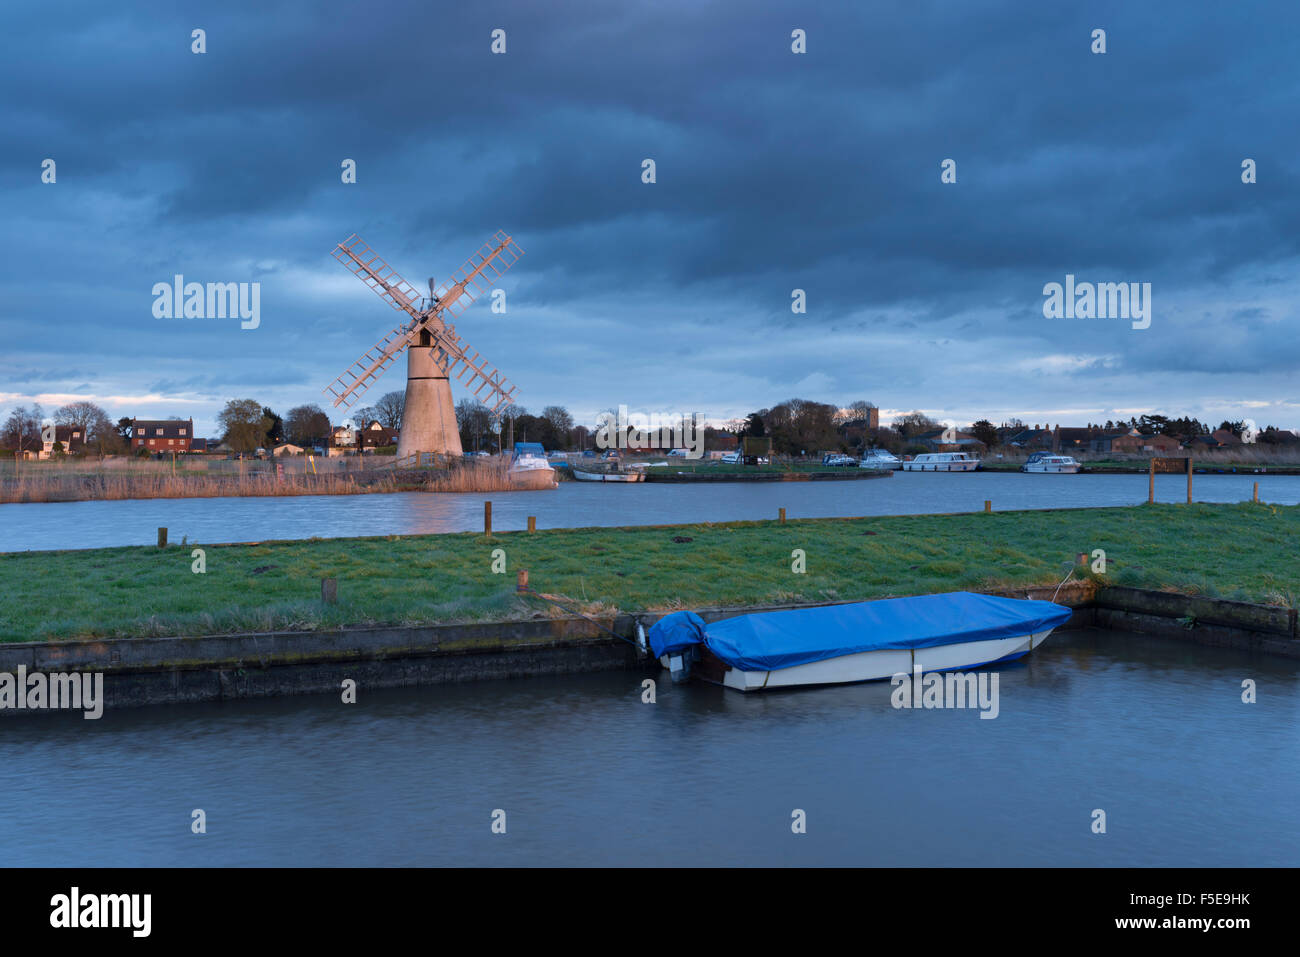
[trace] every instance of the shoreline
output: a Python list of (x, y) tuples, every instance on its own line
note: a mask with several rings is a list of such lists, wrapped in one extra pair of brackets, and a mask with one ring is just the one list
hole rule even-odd
[[(647, 628), (669, 611), (609, 616), (599, 623), (627, 640), (609, 637), (587, 618), (574, 617), (405, 627), (347, 628), (325, 632), (277, 632), (203, 636), (0, 644), (0, 673), (102, 673), (104, 709), (316, 694), (338, 694), (349, 679), (361, 690), (612, 671), (658, 675), (658, 661), (640, 655), (631, 643), (638, 623)], [(985, 593), (1056, 601), (1074, 610), (1074, 616), (1057, 631), (1095, 627), (1300, 659), (1296, 610), (1077, 581), (1056, 589), (1048, 586), (992, 590)], [(701, 608), (696, 611), (707, 622), (747, 613), (840, 604), (836, 601), (777, 605)], [(0, 715), (57, 712), (0, 708)]]

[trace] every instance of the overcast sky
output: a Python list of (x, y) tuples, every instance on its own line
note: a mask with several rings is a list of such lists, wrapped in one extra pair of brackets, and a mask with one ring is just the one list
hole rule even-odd
[[(5, 254), (0, 273), (0, 416), (17, 404), (95, 400), (116, 417), (195, 417), (198, 434), (215, 433), (215, 414), (229, 398), (253, 397), (279, 411), (323, 399), (320, 391), (398, 318), (329, 254), (354, 231), (417, 287), (446, 276), (499, 228), (510, 232), (527, 253), (504, 281), (509, 311), (496, 316), (482, 300), (457, 320), (457, 331), (518, 386), (521, 406), (566, 405), (581, 422), (610, 406), (731, 418), (794, 396), (844, 405), (865, 398), (890, 415), (915, 409), (961, 425), (980, 417), (1076, 425), (1150, 411), (1300, 427), (1295, 263), (1300, 242), (1297, 4), (1039, 3), (489, 2), (465, 3), (52, 2), (0, 13)], [(245, 331), (237, 320), (155, 319), (151, 288), (180, 274), (188, 281), (261, 283), (261, 326)], [(1043, 287), (1072, 273), (1079, 281), (1152, 283), (1150, 328), (1121, 319), (1045, 319)], [(404, 361), (368, 397), (404, 387)], [(794, 288), (806, 290), (807, 314), (791, 313)], [(341, 183), (343, 160), (356, 160), (357, 184)], [(1258, 183), (1242, 184), (1243, 159), (1256, 161)], [(57, 183), (40, 182), (45, 158), (57, 161)], [(206, 54), (191, 53), (193, 29), (206, 30)], [(491, 53), (493, 29), (506, 30), (506, 54)], [(956, 160), (956, 184), (940, 182), (943, 160)], [(792, 53), (792, 30), (806, 30), (807, 53)], [(643, 159), (655, 160), (657, 183), (642, 183)], [(1096, 28), (1106, 30), (1106, 54), (1091, 53)]]

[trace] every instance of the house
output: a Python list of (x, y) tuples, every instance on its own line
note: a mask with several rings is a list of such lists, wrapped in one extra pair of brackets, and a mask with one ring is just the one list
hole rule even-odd
[(152, 453), (180, 452), (188, 452), (192, 450), (194, 436), (192, 419), (148, 420), (132, 419), (131, 426), (130, 447), (133, 452), (143, 448)]
[(908, 441), (922, 445), (933, 452), (959, 451), (978, 452), (984, 449), (984, 444), (975, 436), (950, 428), (926, 431), (913, 437)]
[(385, 428), (376, 419), (363, 429), (359, 430), (361, 448), (377, 448), (397, 445), (400, 430)]
[(52, 431), (47, 427), (42, 430), (42, 440), (41, 447), (36, 452), (36, 459), (50, 459), (55, 453), (55, 444), (59, 445), (63, 453), (71, 454), (83, 451), (85, 443), (85, 434), (81, 426), (63, 425), (55, 425)]
[(1105, 434), (1094, 440), (1094, 451), (1139, 453), (1144, 452), (1154, 452), (1165, 454), (1176, 452), (1182, 447), (1175, 437), (1163, 435), (1147, 435), (1140, 433), (1135, 427), (1123, 432)]
[(285, 443), (273, 449), (272, 454), (276, 456), (287, 455), (294, 455), (301, 454), (306, 450), (302, 447), (289, 443)]
[(1023, 429), (1013, 432), (1006, 437), (1005, 444), (1026, 450), (1046, 450), (1051, 449), (1053, 441), (1053, 431), (1046, 429), (1041, 429), (1036, 426), (1032, 428)]
[(1234, 448), (1242, 445), (1242, 439), (1229, 429), (1219, 429), (1211, 433), (1212, 438), (1217, 442), (1220, 448)]

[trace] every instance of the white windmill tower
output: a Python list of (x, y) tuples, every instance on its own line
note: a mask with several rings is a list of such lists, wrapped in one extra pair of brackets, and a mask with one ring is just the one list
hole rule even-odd
[(323, 392), (333, 397), (333, 406), (350, 408), (405, 349), (408, 353), (408, 377), (397, 454), (399, 459), (419, 453), (438, 453), (459, 456), (462, 451), (450, 386), (452, 372), (497, 417), (513, 400), (515, 387), (458, 336), (449, 320), (458, 316), (524, 254), (506, 233), (499, 231), (456, 272), (451, 283), (438, 286), (429, 279), (430, 297), (425, 299), (354, 234), (336, 248), (333, 255), (395, 309), (405, 312), (409, 317), (357, 360)]

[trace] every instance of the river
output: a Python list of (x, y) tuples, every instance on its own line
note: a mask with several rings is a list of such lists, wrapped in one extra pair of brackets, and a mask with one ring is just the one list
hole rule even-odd
[[(607, 673), (361, 693), (355, 706), (327, 696), (111, 711), (95, 722), (68, 714), (0, 720), (0, 842), (7, 866), (408, 865), (870, 865), (1295, 866), (1300, 854), (1300, 662), (1090, 629), (1056, 634), (1028, 658), (1000, 668), (998, 718), (980, 719), (976, 710), (894, 710), (888, 682), (753, 695), (707, 686), (658, 684), (657, 703), (642, 704), (639, 674)], [(1257, 682), (1258, 703), (1241, 703), (1241, 681)], [(207, 834), (190, 833), (195, 808), (206, 814)], [(1094, 808), (1107, 814), (1106, 834), (1091, 833)], [(790, 830), (795, 808), (806, 812), (806, 834)], [(491, 833), (492, 813), (505, 811), (506, 834)]]
[[(492, 500), (494, 530), (525, 529), (528, 516), (537, 516), (538, 528), (691, 523), (775, 518), (781, 506), (790, 518), (907, 514), (982, 510), (985, 499), (997, 510), (1132, 505), (1147, 500), (1147, 475), (1032, 475), (1017, 473), (922, 474), (901, 472), (884, 479), (833, 482), (689, 484), (598, 484), (563, 482), (558, 489), (538, 492), (372, 494), (368, 495), (123, 500), (0, 505), (0, 552), (154, 544), (157, 526), (168, 527), (171, 542), (216, 543), (277, 539), (419, 534), (481, 530), (484, 500)], [(1300, 476), (1198, 474), (1194, 478), (1195, 500), (1210, 502), (1249, 501), (1254, 481), (1260, 481), (1262, 500), (1278, 504), (1300, 504)], [(1157, 475), (1157, 500), (1164, 502), (1185, 501), (1187, 479), (1180, 475)]]

